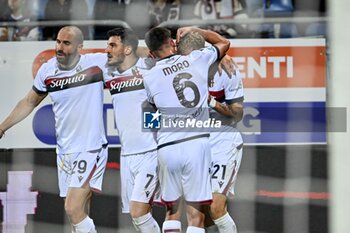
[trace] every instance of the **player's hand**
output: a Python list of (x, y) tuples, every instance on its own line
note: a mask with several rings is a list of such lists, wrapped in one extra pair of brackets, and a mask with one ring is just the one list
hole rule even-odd
[(217, 102), (214, 96), (211, 96), (209, 93), (208, 98), (208, 103), (209, 107), (214, 108), (216, 107), (216, 104)]
[(176, 40), (176, 44), (178, 44), (181, 38), (182, 37), (188, 33), (189, 32), (194, 30), (196, 28), (192, 27), (188, 26), (189, 27), (182, 27), (177, 29)]
[(230, 78), (235, 74), (236, 69), (238, 69), (238, 67), (234, 61), (233, 61), (232, 57), (226, 54), (220, 61), (220, 62), (218, 66), (218, 70), (220, 77), (223, 71), (224, 70)]

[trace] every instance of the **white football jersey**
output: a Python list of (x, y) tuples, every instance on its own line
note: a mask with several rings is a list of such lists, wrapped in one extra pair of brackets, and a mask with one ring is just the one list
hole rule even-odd
[[(211, 96), (215, 98), (218, 102), (225, 104), (231, 104), (237, 102), (242, 102), (244, 99), (243, 87), (243, 83), (241, 75), (237, 69), (236, 74), (230, 78), (224, 71), (220, 77), (218, 72), (215, 73), (212, 84), (209, 88), (209, 92)], [(213, 109), (210, 109), (210, 117), (215, 119), (222, 120), (222, 126), (219, 131), (215, 130), (210, 133), (210, 142), (213, 152), (223, 150), (231, 147), (225, 147), (225, 145), (232, 145), (237, 146), (243, 143), (242, 137), (240, 133), (236, 128), (235, 122), (227, 121), (227, 117), (219, 113)]]
[(209, 119), (209, 115), (207, 99), (208, 95), (208, 67), (218, 59), (218, 50), (213, 45), (200, 50), (196, 50), (186, 56), (175, 55), (159, 60), (151, 70), (145, 73), (144, 78), (145, 87), (148, 94), (148, 98), (150, 102), (155, 104), (161, 114), (161, 121), (162, 123), (157, 135), (158, 145), (188, 138), (206, 133), (208, 133), (208, 129), (202, 128), (195, 126), (189, 122), (202, 122)]
[(34, 81), (33, 90), (39, 93), (47, 93), (51, 98), (53, 105), (53, 110), (55, 117), (55, 123), (57, 142), (57, 154), (64, 154), (96, 150), (102, 147), (102, 145), (107, 143), (105, 132), (103, 117), (103, 73), (105, 69), (107, 58), (105, 54), (91, 54), (81, 55), (80, 60), (72, 70), (63, 70), (59, 68), (56, 58), (52, 58), (46, 63), (42, 65), (37, 74)]
[(112, 72), (111, 74), (104, 77), (106, 85), (112, 96), (113, 107), (114, 107), (115, 120), (118, 131), (121, 144), (121, 155), (137, 154), (153, 150), (157, 148), (156, 137), (155, 133), (142, 131), (143, 124), (142, 109), (148, 104), (146, 92), (144, 88), (142, 73), (146, 70), (148, 66), (145, 62), (145, 58), (139, 58), (135, 65), (122, 73), (119, 73), (117, 70)]

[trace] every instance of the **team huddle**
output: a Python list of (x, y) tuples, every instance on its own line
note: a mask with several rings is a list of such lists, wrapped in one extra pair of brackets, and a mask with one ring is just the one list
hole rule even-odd
[[(118, 28), (108, 31), (108, 43), (104, 53), (80, 54), (83, 44), (83, 35), (80, 29), (74, 26), (66, 26), (59, 31), (56, 41), (56, 57), (43, 64), (36, 75), (32, 89), (28, 93), (0, 125), (0, 139), (7, 130), (27, 117), (48, 94), (53, 103), (57, 141), (57, 165), (60, 196), (65, 199), (65, 211), (71, 223), (73, 233), (97, 233), (93, 220), (89, 216), (89, 209), (92, 191), (101, 191), (103, 177), (108, 157), (108, 143), (106, 138), (103, 117), (103, 91), (106, 86), (112, 97), (115, 121), (117, 127), (121, 145), (120, 161), (121, 165), (121, 184), (122, 212), (130, 214), (135, 229), (142, 233), (176, 233), (182, 231), (181, 218), (183, 207), (187, 215), (187, 233), (202, 233), (206, 232), (233, 233), (237, 232), (236, 225), (227, 210), (227, 198), (234, 193), (234, 187), (242, 156), (243, 141), (240, 133), (236, 128), (236, 123), (242, 119), (243, 111), (243, 86), (239, 71), (235, 68), (231, 58), (226, 55), (230, 45), (228, 40), (214, 32), (193, 27), (185, 27), (177, 29), (176, 42), (172, 38), (171, 33), (168, 29), (160, 27), (153, 28), (146, 33), (145, 40), (150, 56), (141, 58), (138, 54), (138, 38), (131, 29)], [(145, 108), (159, 112), (164, 117), (176, 114), (184, 116), (191, 116), (196, 120), (204, 121), (213, 118), (218, 119), (223, 123), (219, 131), (175, 129), (142, 130), (143, 121), (142, 114)], [(161, 229), (151, 213), (153, 204), (158, 202), (166, 207), (166, 216)], [(225, 67), (226, 72), (221, 72), (221, 66)], [(205, 47), (205, 42), (211, 44)]]

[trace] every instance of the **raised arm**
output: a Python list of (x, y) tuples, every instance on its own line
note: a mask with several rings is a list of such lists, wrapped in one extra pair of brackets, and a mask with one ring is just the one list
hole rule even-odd
[(27, 117), (34, 109), (47, 95), (48, 94), (39, 94), (35, 92), (35, 91), (31, 89), (28, 93), (23, 99), (19, 101), (15, 107), (9, 115), (0, 125), (0, 139), (1, 139), (7, 130), (13, 126)]
[(243, 102), (237, 102), (229, 104), (230, 105), (223, 104), (215, 100), (214, 97), (209, 96), (208, 100), (209, 104), (209, 106), (216, 110), (218, 112), (227, 117), (231, 118), (234, 122), (238, 122), (242, 119), (243, 115)]
[(230, 41), (224, 37), (217, 33), (212, 31), (202, 29), (195, 27), (182, 27), (177, 30), (176, 41), (178, 43), (181, 37), (185, 35), (187, 33), (191, 31), (193, 31), (197, 32), (202, 35), (205, 40), (206, 41), (211, 44), (218, 48), (219, 52), (219, 59), (221, 59), (226, 53), (230, 46)]
[[(220, 86), (224, 88), (225, 104), (218, 101), (217, 102), (215, 97), (216, 93), (215, 90), (211, 92), (208, 98), (208, 105), (219, 113), (227, 117), (237, 123), (242, 120), (243, 114), (243, 103), (244, 99), (243, 84), (242, 78), (240, 72), (237, 70), (236, 74), (231, 78), (223, 73), (223, 76), (219, 77), (214, 74), (212, 79), (214, 82), (209, 82), (209, 87), (212, 87), (212, 85), (215, 85), (214, 77), (218, 79), (223, 79), (223, 83)], [(211, 96), (212, 93), (214, 96)]]

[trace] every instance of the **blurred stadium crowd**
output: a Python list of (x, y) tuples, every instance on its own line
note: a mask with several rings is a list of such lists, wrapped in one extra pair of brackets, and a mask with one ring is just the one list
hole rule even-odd
[[(188, 24), (197, 22), (202, 22), (202, 27), (204, 22), (208, 22), (204, 27), (216, 31), (229, 38), (286, 38), (308, 36), (326, 36), (326, 20), (316, 20), (327, 16), (326, 0), (305, 1), (301, 0), (73, 0), (0, 0), (0, 41), (36, 40), (50, 40), (55, 39), (61, 20), (75, 22), (79, 21), (87, 39), (101, 40), (106, 38), (106, 30), (119, 25), (118, 21), (109, 20), (119, 20), (138, 32), (140, 38), (144, 38), (144, 33), (150, 28), (161, 24), (166, 27), (170, 23), (175, 26), (177, 22), (187, 20)], [(294, 19), (304, 17), (316, 19), (306, 22), (289, 20), (276, 23), (270, 21), (266, 23), (266, 19)], [(13, 22), (35, 22), (39, 24), (29, 25)], [(43, 26), (42, 22), (51, 22), (52, 24)], [(255, 19), (255, 23), (249, 23), (249, 19)], [(113, 24), (104, 24), (108, 21)]]

